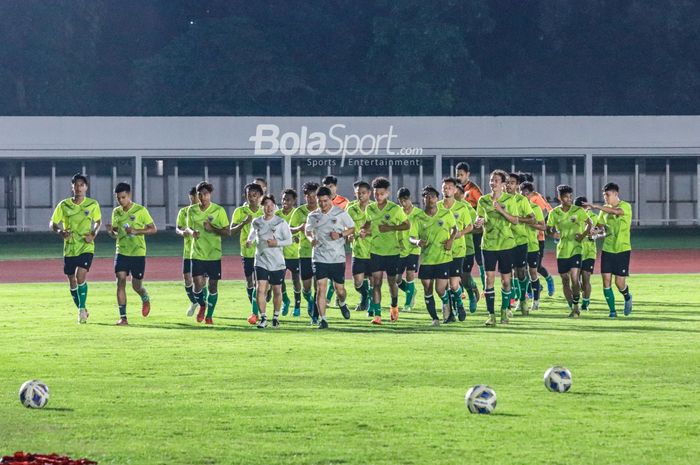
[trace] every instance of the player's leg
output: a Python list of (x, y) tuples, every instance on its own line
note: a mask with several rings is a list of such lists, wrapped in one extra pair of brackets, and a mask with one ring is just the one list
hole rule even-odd
[(86, 304), (87, 304), (88, 289), (87, 276), (89, 270), (85, 268), (79, 266), (76, 270), (76, 280), (78, 299), (78, 304), (80, 313), (80, 317), (79, 317), (82, 322), (86, 322), (89, 315)]
[(80, 311), (79, 299), (78, 294), (78, 288), (76, 276), (77, 264), (75, 260), (76, 257), (64, 257), (64, 274), (67, 278), (69, 285), (69, 290), (73, 301), (77, 309)]
[(317, 263), (316, 292), (316, 305), (320, 319), (318, 329), (324, 329), (328, 328), (328, 323), (326, 317), (326, 311), (327, 303), (326, 296), (328, 285), (328, 279), (323, 272), (320, 271)]
[(469, 300), (469, 309), (470, 313), (474, 313), (477, 308), (477, 304), (480, 296), (475, 282), (471, 273), (476, 256), (471, 254), (466, 256), (463, 262), (462, 284), (466, 289)]
[(190, 304), (186, 312), (187, 316), (193, 316), (197, 306), (197, 301), (194, 294), (194, 284), (191, 272), (191, 259), (183, 259), (183, 279), (186, 293), (190, 302)]
[(482, 289), (486, 289), (485, 270), (485, 266), (484, 257), (482, 252), (481, 245), (483, 234), (474, 234), (472, 235), (475, 252), (475, 259), (479, 269), (480, 278), (482, 283)]
[(199, 310), (196, 317), (197, 322), (203, 322), (205, 318), (205, 313), (207, 309), (207, 305), (206, 301), (207, 297), (206, 285), (207, 277), (203, 261), (194, 259), (192, 261), (192, 275), (194, 286), (194, 294), (199, 306)]
[[(287, 292), (286, 279), (284, 279), (286, 276), (286, 271), (290, 268), (288, 264), (288, 259), (285, 259), (285, 270), (283, 270), (283, 280), (281, 286), (282, 309), (281, 312), (283, 316), (287, 315), (291, 304), (291, 300), (290, 300)], [(274, 286), (272, 290), (273, 294), (273, 300), (274, 298)]]
[(506, 324), (510, 322), (508, 313), (510, 304), (510, 299), (512, 295), (512, 271), (513, 249), (509, 250), (499, 251), (497, 254), (498, 267), (501, 278), (501, 324)]
[(283, 304), (282, 284), (278, 283), (281, 281), (284, 282), (284, 275), (287, 270), (282, 270), (271, 273), (270, 283), (272, 290), (273, 315), (272, 326), (274, 328), (279, 328), (279, 318)]
[(345, 279), (345, 263), (339, 263), (337, 264), (333, 264), (330, 276), (329, 275), (330, 281), (329, 286), (334, 286), (338, 302), (338, 307), (340, 308), (342, 316), (346, 319), (350, 319), (351, 315), (346, 303), (347, 293), (344, 285)]
[[(572, 313), (571, 317), (577, 317), (580, 315), (579, 306), (581, 290), (580, 281), (580, 267), (573, 266), (569, 271), (570, 282), (571, 284), (572, 306)], [(578, 262), (580, 263), (580, 259)]]
[(404, 306), (403, 311), (408, 312), (412, 311), (413, 305), (415, 298), (416, 290), (415, 281), (416, 275), (417, 259), (418, 255), (409, 255), (409, 263), (406, 270), (406, 297)]
[(119, 319), (116, 325), (128, 325), (126, 306), (127, 302), (126, 291), (125, 292), (128, 272), (124, 271), (118, 271), (115, 273), (116, 279), (116, 295), (118, 307), (119, 315)]
[(128, 257), (129, 265), (129, 271), (132, 276), (132, 289), (140, 296), (142, 304), (142, 316), (147, 317), (150, 312), (150, 298), (148, 292), (143, 284), (143, 280), (145, 272), (145, 257)]
[(450, 309), (451, 289), (449, 288), (451, 279), (448, 277), (446, 278), (438, 278), (434, 279), (435, 292), (439, 297), (442, 303), (443, 323), (446, 324), (451, 323), (456, 321), (454, 315)]
[(218, 282), (221, 278), (221, 260), (216, 260), (208, 262), (208, 268), (207, 273), (209, 277), (208, 283), (207, 308), (205, 323), (210, 325), (213, 324), (213, 316), (218, 299)]
[(629, 290), (629, 288), (626, 282), (626, 278), (629, 274), (630, 251), (612, 254), (614, 259), (614, 267), (613, 274), (615, 277), (616, 286), (624, 298), (624, 315), (627, 316), (632, 312), (632, 296)]
[(604, 297), (609, 308), (609, 317), (614, 319), (617, 315), (615, 305), (615, 297), (612, 288), (612, 280), (614, 264), (610, 253), (603, 251), (601, 254), (601, 274), (603, 285), (603, 291)]
[(374, 318), (372, 321), (373, 324), (381, 324), (381, 291), (384, 272), (382, 269), (378, 271), (373, 271), (371, 277), (372, 275), (372, 301), (370, 307), (370, 311)]
[[(462, 299), (462, 284), (461, 279), (464, 257), (458, 257), (453, 259), (450, 265), (448, 285), (448, 293), (449, 301), (452, 303), (454, 312), (457, 314), (459, 321), (464, 321), (466, 318), (466, 313)], [(452, 320), (454, 317), (454, 313), (452, 315)]]
[(387, 282), (390, 293), (390, 320), (393, 322), (397, 321), (399, 317), (398, 300), (398, 286), (397, 277), (399, 276), (400, 260), (398, 255), (394, 256), (384, 257), (385, 263), (384, 269), (385, 267), (387, 278)]
[(582, 310), (587, 311), (590, 305), (590, 298), (592, 290), (591, 282), (591, 278), (593, 270), (593, 266), (589, 262), (591, 260), (584, 260), (582, 264), (580, 275), (582, 298)]
[(539, 309), (539, 302), (541, 289), (538, 275), (539, 259), (539, 252), (528, 252), (528, 271), (533, 298), (531, 304), (530, 311), (537, 310)]
[(302, 294), (307, 304), (307, 313), (312, 320), (316, 311), (315, 308), (315, 298), (313, 295), (313, 279), (314, 275), (313, 266), (311, 258), (300, 258), (300, 276), (302, 283), (303, 291), (302, 289)]
[(299, 270), (299, 266), (297, 264), (296, 271), (292, 271), (292, 279), (294, 291), (294, 300), (293, 317), (300, 317), (300, 310), (302, 290), (301, 277)]
[(421, 266), (419, 270), (419, 277), (423, 286), (424, 292), (424, 299), (426, 306), (428, 312), (431, 318), (433, 326), (439, 326), (440, 320), (437, 315), (433, 289), (433, 279), (426, 279), (425, 276), (429, 276), (424, 269), (425, 266)]
[(548, 294), (549, 296), (553, 296), (555, 290), (554, 281), (552, 276), (544, 266), (545, 242), (544, 240), (539, 241), (539, 263), (538, 272), (541, 276), (545, 278), (547, 284)]
[(265, 270), (257, 266), (255, 271), (257, 276), (256, 283), (255, 295), (259, 312), (259, 319), (256, 326), (261, 329), (266, 328), (268, 320), (266, 311), (267, 309), (267, 301), (266, 296), (269, 283), (267, 270)]
[(497, 252), (488, 250), (482, 250), (483, 264), (485, 270), (484, 293), (487, 310), (489, 316), (485, 324), (487, 326), (496, 326), (495, 309), (495, 272), (497, 260)]

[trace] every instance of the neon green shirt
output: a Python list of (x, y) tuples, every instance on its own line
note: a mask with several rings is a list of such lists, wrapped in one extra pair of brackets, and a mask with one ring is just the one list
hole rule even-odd
[[(512, 229), (511, 224), (506, 218), (496, 211), (493, 205), (493, 199), (492, 194), (487, 194), (480, 197), (477, 204), (477, 216), (484, 218), (483, 234), (482, 239), (482, 249), (492, 251), (510, 250), (516, 246)], [(509, 214), (513, 215), (514, 204), (510, 200), (512, 196), (504, 192), (498, 200)]]
[(617, 206), (624, 211), (623, 215), (619, 216), (606, 213), (601, 211), (597, 219), (597, 224), (601, 224), (605, 225), (607, 234), (603, 241), (602, 251), (610, 253), (619, 253), (631, 250), (630, 233), (632, 218), (632, 209), (629, 203), (621, 200)]
[(453, 254), (451, 250), (445, 250), (444, 243), (451, 235), (453, 229), (458, 226), (452, 212), (444, 208), (438, 208), (436, 212), (433, 216), (428, 215), (424, 210), (415, 209), (421, 212), (415, 218), (411, 226), (410, 236), (417, 239), (427, 241), (427, 246), (421, 251), (421, 265), (437, 265), (451, 262), (453, 258)]
[[(528, 242), (528, 252), (530, 253), (539, 252), (539, 242), (538, 235), (540, 231), (534, 228), (527, 224)], [(542, 209), (534, 203), (530, 202), (531, 207), (535, 216), (536, 223), (544, 222), (544, 215)]]
[(187, 227), (200, 233), (199, 238), (193, 238), (191, 251), (188, 257), (192, 259), (211, 261), (216, 260), (220, 260), (222, 255), (222, 245), (221, 236), (214, 232), (205, 231), (204, 222), (208, 220), (212, 226), (221, 229), (229, 226), (228, 217), (224, 208), (215, 203), (211, 203), (203, 212), (198, 204), (187, 207)]
[(353, 235), (352, 247), (351, 248), (353, 257), (361, 259), (370, 259), (370, 250), (371, 236), (367, 235), (364, 239), (360, 237), (360, 230), (367, 220), (366, 211), (362, 210), (358, 201), (354, 200), (347, 205), (346, 212), (349, 214), (353, 221), (355, 226), (355, 232)]
[[(586, 237), (582, 242), (582, 260), (592, 259), (596, 259), (597, 251), (596, 242), (589, 237)], [(596, 225), (598, 216), (594, 213), (592, 211), (586, 210), (587, 217), (589, 218), (594, 226)]]
[[(458, 231), (463, 229), (473, 222), (472, 218), (467, 208), (463, 202), (456, 201), (452, 204), (451, 208), (447, 209), (444, 204), (444, 200), (438, 202), (438, 209), (446, 209), (451, 212), (455, 220)], [(453, 258), (461, 258), (467, 256), (467, 246), (463, 237), (455, 240), (452, 249), (452, 254)]]
[(128, 211), (124, 211), (121, 206), (114, 208), (111, 216), (112, 228), (117, 227), (116, 254), (122, 254), (120, 255), (141, 257), (146, 255), (146, 243), (145, 236), (141, 234), (135, 235), (128, 235), (125, 230), (127, 224), (135, 229), (142, 229), (146, 226), (153, 223), (153, 219), (147, 209), (141, 205), (132, 202), (132, 204)]
[(101, 214), (100, 207), (97, 201), (87, 197), (79, 204), (75, 204), (71, 198), (65, 199), (58, 204), (52, 215), (51, 220), (55, 224), (62, 224), (64, 230), (72, 232), (70, 236), (64, 240), (64, 246), (63, 253), (65, 257), (73, 257), (78, 256), (84, 253), (94, 253), (95, 248), (94, 241), (89, 243), (85, 241), (85, 238), (92, 230), (94, 223), (101, 220)]
[[(290, 224), (290, 227), (295, 228), (300, 226), (305, 223), (309, 213), (309, 208), (307, 204), (305, 204), (298, 207), (293, 211)], [(299, 241), (298, 245), (299, 249), (299, 258), (312, 258), (312, 246), (307, 236), (305, 235), (303, 230), (298, 232)]]
[[(473, 233), (470, 232), (463, 237), (465, 244), (465, 248), (466, 256), (475, 254), (475, 250), (473, 237)], [(476, 211), (467, 200), (461, 200), (460, 202), (464, 204), (468, 212), (471, 219), (471, 223), (473, 224), (477, 216)]]
[[(187, 220), (186, 216), (188, 207), (184, 207), (179, 210), (176, 221), (176, 225), (179, 229), (183, 230), (187, 228)], [(183, 237), (184, 241), (183, 252), (183, 258), (188, 258), (192, 247), (193, 238), (190, 236)]]
[(379, 209), (376, 202), (371, 202), (366, 209), (367, 220), (371, 223), (371, 239), (370, 252), (377, 255), (384, 256), (400, 255), (400, 251), (399, 235), (402, 231), (396, 231), (380, 232), (378, 227), (382, 224), (393, 225), (399, 225), (407, 220), (406, 216), (401, 207), (397, 204), (388, 200), (383, 209)]
[(564, 259), (581, 254), (583, 249), (582, 243), (576, 240), (576, 234), (583, 233), (586, 228), (587, 213), (583, 208), (573, 205), (565, 212), (561, 205), (554, 208), (549, 214), (547, 221), (547, 225), (555, 228), (560, 234), (560, 240), (556, 248), (557, 258)]
[[(525, 217), (534, 213), (533, 209), (528, 198), (520, 194), (512, 194), (512, 199), (509, 201), (515, 204), (515, 215), (519, 217)], [(516, 225), (511, 225), (513, 232), (516, 246), (528, 244), (529, 240), (529, 227), (524, 223), (519, 223)]]
[[(401, 250), (400, 254), (401, 259), (410, 255), (421, 255), (421, 248), (412, 244), (409, 240), (411, 229), (403, 231), (399, 231), (400, 243)], [(410, 224), (413, 225), (424, 211), (419, 208), (413, 205), (412, 211), (406, 216)]]
[[(283, 255), (285, 259), (299, 259), (299, 246), (298, 242), (294, 242), (294, 235), (292, 236), (293, 241), (292, 244), (283, 248)], [(295, 209), (292, 209), (289, 213), (285, 215), (282, 208), (276, 210), (275, 215), (283, 219), (289, 224), (291, 224), (291, 219)]]
[[(254, 219), (263, 216), (263, 209), (259, 205), (257, 211), (253, 211), (249, 205), (246, 203), (240, 207), (239, 207), (234, 210), (231, 222), (232, 226), (243, 223), (249, 215)], [(239, 233), (240, 255), (245, 258), (255, 258), (256, 245), (252, 245), (249, 247), (245, 247), (250, 230), (250, 222), (242, 227)]]

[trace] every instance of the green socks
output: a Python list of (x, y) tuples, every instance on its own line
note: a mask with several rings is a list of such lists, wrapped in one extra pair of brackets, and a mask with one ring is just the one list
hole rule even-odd
[(330, 302), (334, 294), (334, 287), (331, 282), (331, 284), (327, 290), (326, 299), (327, 303)]
[[(140, 296), (143, 303), (144, 302), (148, 302), (150, 299), (149, 294), (147, 292), (142, 296)], [(144, 289), (145, 291), (145, 288)]]
[(372, 302), (370, 307), (372, 311), (374, 316), (381, 316), (381, 304)]
[(520, 301), (524, 301), (526, 298), (527, 291), (529, 280), (527, 277), (522, 280), (518, 280), (520, 291)]
[(588, 310), (590, 303), (590, 299), (584, 298), (582, 300), (582, 309), (584, 310)]
[(485, 289), (485, 271), (484, 266), (480, 265), (479, 267), (479, 271), (480, 277), (482, 284), (482, 288)]
[(459, 309), (463, 308), (463, 304), (461, 296), (462, 292), (462, 289), (460, 285), (460, 288), (459, 288), (455, 291), (450, 290), (454, 304)]
[(501, 310), (506, 310), (509, 308), (510, 304), (510, 300), (512, 292), (512, 289), (507, 291), (501, 290)]
[(214, 311), (218, 298), (218, 293), (210, 293), (207, 298), (207, 309), (206, 318), (212, 318)]
[(257, 291), (255, 288), (252, 293), (252, 313), (256, 315), (260, 314), (259, 313), (259, 308), (257, 302)]
[(613, 313), (615, 312), (615, 297), (612, 288), (604, 288), (603, 290), (604, 296), (609, 308), (610, 312)]
[(414, 281), (409, 282), (405, 281), (404, 280), (406, 287), (405, 291), (406, 295), (405, 306), (410, 306), (412, 303), (415, 293), (415, 285)]
[(403, 280), (398, 284), (398, 288), (403, 292), (407, 292), (407, 282), (405, 279), (401, 279)]
[(78, 299), (78, 308), (81, 309), (85, 309), (86, 307), (86, 303), (88, 291), (88, 286), (87, 281), (83, 283), (78, 285), (77, 291)]
[(74, 289), (70, 289), (70, 292), (75, 305), (76, 305), (77, 308), (80, 308), (79, 303), (78, 293), (78, 289), (77, 287)]

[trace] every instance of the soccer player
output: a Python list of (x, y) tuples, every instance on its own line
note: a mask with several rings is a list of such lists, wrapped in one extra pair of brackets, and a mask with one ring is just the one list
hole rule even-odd
[(199, 310), (196, 318), (197, 322), (213, 325), (213, 316), (218, 297), (218, 282), (221, 278), (222, 237), (229, 236), (229, 224), (228, 217), (224, 208), (211, 201), (211, 195), (214, 189), (213, 185), (206, 181), (201, 181), (196, 187), (199, 203), (188, 207), (186, 213), (187, 232), (193, 239), (189, 257), (191, 261), (191, 272), (194, 284), (194, 294), (199, 304)]
[[(463, 202), (458, 202), (455, 198), (456, 187), (458, 183), (457, 179), (450, 177), (445, 177), (442, 182), (442, 187), (443, 199), (437, 203), (439, 209), (446, 209), (452, 214), (455, 220), (457, 230), (451, 251), (452, 257), (449, 274), (449, 297), (450, 307), (454, 307), (458, 315), (459, 321), (464, 321), (466, 317), (466, 313), (461, 296), (462, 292), (461, 283), (461, 277), (463, 269), (463, 264), (466, 253), (466, 245), (463, 238), (466, 234), (471, 232), (473, 227), (472, 218)], [(445, 316), (445, 323), (450, 323), (455, 321), (453, 313), (451, 309)]]
[[(187, 317), (193, 316), (196, 309), (197, 309), (198, 303), (194, 295), (192, 278), (191, 273), (191, 261), (189, 257), (192, 244), (192, 238), (188, 231), (186, 223), (186, 212), (189, 205), (179, 210), (176, 220), (176, 226), (175, 230), (177, 234), (183, 238), (184, 245), (183, 248), (183, 276), (186, 293), (191, 303), (187, 311)], [(192, 187), (189, 193), (190, 205), (198, 204), (199, 200), (197, 194), (196, 187)]]
[[(417, 272), (421, 249), (419, 246), (415, 245), (410, 242), (410, 230), (406, 230), (399, 233), (400, 241), (400, 258), (401, 262), (396, 279), (398, 283), (398, 288), (405, 293), (405, 303), (402, 311), (409, 312), (412, 310), (415, 294), (415, 276)], [(410, 190), (405, 187), (401, 187), (397, 193), (397, 198), (411, 226), (416, 219), (421, 214), (422, 210), (412, 204)], [(405, 272), (406, 278), (402, 279)]]
[(122, 182), (116, 185), (114, 192), (119, 205), (112, 211), (111, 224), (105, 225), (109, 236), (116, 240), (116, 253), (114, 266), (117, 283), (117, 300), (120, 320), (116, 324), (122, 326), (128, 325), (127, 315), (126, 280), (131, 273), (132, 279), (132, 287), (142, 300), (142, 316), (146, 317), (150, 312), (150, 300), (149, 295), (143, 284), (145, 269), (146, 241), (144, 236), (156, 234), (157, 229), (149, 212), (144, 206), (134, 203), (131, 198), (131, 185)]
[(443, 314), (449, 307), (449, 293), (448, 289), (450, 269), (453, 259), (451, 250), (458, 230), (457, 224), (453, 215), (450, 210), (438, 207), (438, 191), (431, 186), (426, 186), (422, 192), (424, 208), (420, 215), (415, 217), (411, 227), (409, 240), (412, 244), (421, 248), (421, 261), (419, 269), (419, 277), (423, 286), (425, 303), (432, 320), (432, 326), (439, 326), (440, 320), (437, 315), (434, 295), (436, 291), (442, 302)]
[[(479, 187), (470, 180), (470, 165), (466, 162), (461, 162), (456, 165), (455, 172), (455, 176), (464, 188), (464, 199), (476, 210), (479, 198), (483, 195)], [(484, 289), (485, 287), (485, 272), (481, 250), (483, 229), (474, 225), (472, 235), (475, 251), (475, 259), (479, 268), (481, 282)]]
[(547, 233), (553, 235), (558, 232), (561, 238), (557, 246), (557, 267), (562, 281), (563, 291), (571, 311), (568, 317), (573, 318), (580, 316), (579, 304), (580, 296), (580, 287), (579, 280), (582, 252), (582, 241), (589, 232), (588, 217), (584, 209), (573, 205), (573, 189), (567, 185), (559, 185), (557, 188), (559, 200), (561, 204), (552, 210), (547, 219)]
[[(472, 235), (473, 229), (464, 236), (466, 254), (464, 258), (461, 278), (462, 286), (466, 289), (469, 299), (469, 307), (470, 313), (474, 313), (477, 309), (477, 305), (480, 295), (476, 284), (471, 274), (475, 258), (475, 252), (474, 241)], [(468, 212), (472, 226), (477, 217), (476, 210), (472, 207), (470, 203), (464, 200), (464, 187), (459, 181), (456, 185), (455, 196), (456, 201), (460, 202), (464, 205)]]
[(273, 311), (272, 328), (279, 328), (279, 316), (282, 303), (282, 286), (286, 269), (283, 248), (292, 244), (292, 238), (289, 226), (285, 220), (279, 216), (275, 215), (276, 205), (274, 196), (264, 195), (261, 201), (263, 216), (255, 218), (252, 222), (249, 233), (246, 239), (246, 247), (251, 247), (255, 243), (256, 252), (254, 262), (257, 304), (260, 312), (260, 318), (256, 326), (261, 329), (267, 327), (267, 316), (266, 311), (268, 286), (272, 286), (273, 300)]
[(252, 312), (248, 319), (248, 323), (252, 325), (256, 324), (258, 320), (258, 312), (259, 312), (255, 290), (255, 279), (254, 270), (255, 252), (256, 250), (254, 246), (246, 246), (247, 238), (250, 231), (250, 225), (255, 218), (261, 217), (263, 213), (260, 204), (260, 200), (264, 194), (263, 188), (258, 183), (250, 183), (245, 186), (246, 203), (234, 210), (231, 221), (230, 230), (231, 235), (240, 234), (239, 238), (240, 250), (247, 287), (247, 292), (249, 301), (252, 307)]
[[(294, 235), (291, 244), (284, 247), (283, 251), (286, 270), (291, 271), (294, 294), (294, 302), (293, 317), (300, 317), (301, 293), (301, 282), (300, 273), (298, 236)], [(285, 189), (282, 193), (282, 208), (277, 210), (275, 214), (286, 221), (288, 225), (291, 224), (292, 215), (296, 207), (297, 197), (296, 191), (292, 189)], [(282, 284), (282, 298), (283, 302), (282, 315), (287, 316), (289, 308), (291, 302), (287, 293), (285, 280)]]
[(631, 250), (630, 233), (632, 217), (631, 204), (619, 198), (619, 186), (612, 182), (605, 185), (603, 189), (605, 205), (589, 204), (584, 205), (600, 211), (597, 221), (597, 226), (605, 229), (605, 237), (602, 248), (601, 261), (601, 271), (604, 288), (604, 295), (610, 311), (610, 317), (614, 319), (617, 315), (615, 307), (615, 297), (611, 287), (613, 274), (615, 278), (615, 285), (624, 298), (624, 315), (629, 315), (632, 310), (632, 296), (626, 283), (626, 278), (629, 274), (629, 265)]
[[(538, 273), (540, 257), (541, 257), (538, 237), (540, 232), (545, 231), (546, 228), (543, 211), (538, 205), (531, 201), (531, 205), (535, 218), (535, 222), (527, 225), (528, 240), (527, 259), (531, 287), (533, 295), (533, 299), (531, 303), (530, 311), (538, 310), (541, 290)], [(527, 181), (520, 184), (519, 189), (521, 194), (530, 199), (534, 192), (534, 185)]]
[(302, 191), (304, 195), (306, 203), (296, 208), (292, 214), (290, 226), (292, 234), (299, 234), (299, 249), (300, 275), (302, 282), (302, 294), (307, 304), (307, 313), (312, 320), (312, 324), (318, 324), (318, 315), (315, 303), (315, 297), (312, 293), (313, 278), (314, 274), (312, 260), (312, 245), (308, 238), (304, 233), (307, 218), (310, 212), (316, 210), (318, 207), (316, 192), (319, 186), (314, 182), (305, 182), (302, 187)]
[(512, 226), (516, 246), (513, 250), (513, 264), (515, 272), (515, 277), (513, 289), (514, 291), (513, 298), (519, 301), (519, 309), (522, 315), (528, 315), (528, 310), (526, 300), (527, 289), (529, 282), (527, 271), (528, 263), (527, 259), (529, 236), (527, 225), (535, 222), (535, 215), (528, 198), (518, 192), (519, 180), (519, 173), (509, 173), (506, 189), (507, 193), (512, 196), (511, 201), (515, 207), (512, 212), (518, 216), (518, 223)]
[(581, 310), (585, 311), (589, 310), (590, 302), (590, 298), (592, 290), (591, 285), (591, 277), (594, 271), (595, 262), (597, 253), (596, 243), (592, 236), (599, 233), (597, 226), (597, 216), (592, 211), (590, 207), (585, 207), (584, 204), (589, 204), (586, 197), (581, 196), (574, 199), (574, 205), (585, 208), (588, 217), (587, 221), (590, 225), (589, 230), (590, 232), (582, 242), (582, 257), (580, 277), (580, 284), (582, 295), (582, 301)]
[(253, 183), (259, 185), (262, 189), (263, 194), (261, 195), (267, 195), (267, 191), (268, 187), (267, 181), (265, 178), (257, 177), (253, 180)]
[(410, 226), (405, 214), (400, 206), (388, 199), (390, 184), (386, 178), (378, 177), (372, 181), (373, 196), (375, 200), (366, 209), (367, 222), (360, 231), (362, 238), (371, 233), (370, 250), (373, 294), (369, 313), (374, 316), (372, 324), (381, 325), (381, 290), (384, 272), (386, 272), (391, 298), (390, 317), (392, 322), (398, 320), (398, 287), (396, 281), (396, 275), (398, 274), (400, 250), (398, 232), (408, 230)]
[(322, 180), (321, 184), (326, 187), (330, 189), (331, 193), (331, 198), (332, 204), (344, 210), (348, 207), (349, 200), (341, 195), (337, 194), (337, 185), (338, 181), (336, 176), (331, 175), (326, 175)]
[[(543, 278), (544, 276), (547, 286), (548, 294), (550, 297), (554, 295), (555, 289), (553, 277), (544, 266), (545, 240), (545, 231), (538, 231), (538, 238), (540, 254), (538, 272)], [(529, 198), (530, 201), (538, 206), (542, 210), (546, 220), (547, 215), (554, 209), (543, 196), (539, 192), (534, 191)], [(519, 182), (528, 182), (532, 183), (534, 188), (534, 178), (532, 173), (522, 173)]]
[(320, 187), (317, 192), (317, 197), (319, 208), (309, 213), (306, 221), (305, 234), (309, 239), (313, 247), (312, 256), (316, 285), (316, 304), (320, 318), (318, 329), (327, 329), (326, 309), (327, 305), (326, 296), (329, 279), (337, 292), (341, 313), (345, 319), (350, 319), (350, 312), (346, 303), (346, 291), (344, 286), (346, 261), (345, 250), (346, 238), (353, 234), (355, 227), (353, 220), (345, 211), (332, 203), (332, 191), (327, 187)]
[(490, 175), (490, 193), (480, 197), (477, 207), (477, 218), (475, 225), (483, 227), (482, 247), (483, 261), (486, 275), (485, 279), (486, 285), (484, 292), (489, 316), (484, 325), (489, 326), (495, 326), (495, 292), (494, 288), (495, 272), (497, 265), (501, 278), (501, 324), (509, 324), (508, 310), (510, 302), (512, 264), (513, 254), (512, 250), (515, 246), (515, 240), (511, 225), (518, 223), (518, 215), (507, 210), (515, 207), (511, 202), (512, 196), (505, 191), (508, 175), (504, 170), (494, 170)]
[(366, 215), (366, 209), (370, 202), (370, 196), (371, 186), (366, 181), (357, 181), (353, 184), (356, 200), (349, 203), (346, 210), (354, 222), (355, 232), (348, 238), (351, 242), (352, 256), (352, 261), (351, 270), (353, 277), (354, 287), (361, 297), (360, 302), (355, 309), (357, 311), (368, 311), (371, 297), (371, 290), (369, 279), (371, 277), (370, 264), (370, 250), (371, 236), (362, 237), (359, 232), (367, 220)]
[(62, 237), (64, 241), (64, 273), (68, 279), (70, 292), (79, 314), (78, 323), (86, 323), (89, 313), (86, 307), (88, 290), (87, 277), (94, 254), (94, 241), (98, 233), (101, 223), (101, 212), (98, 202), (86, 196), (89, 185), (86, 177), (81, 174), (75, 174), (72, 178), (71, 183), (73, 196), (59, 202), (52, 215), (49, 226), (52, 231)]

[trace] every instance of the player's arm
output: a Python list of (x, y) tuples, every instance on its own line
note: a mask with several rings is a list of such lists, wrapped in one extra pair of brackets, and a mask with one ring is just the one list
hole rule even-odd
[(385, 232), (398, 231), (404, 231), (410, 229), (410, 224), (408, 220), (404, 220), (404, 221), (400, 223), (395, 225), (385, 224), (384, 223), (379, 225), (378, 230), (383, 233)]
[(246, 247), (250, 247), (253, 244), (257, 242), (257, 231), (255, 227), (251, 227), (248, 236), (246, 240)]
[(143, 228), (133, 228), (130, 226), (125, 228), (125, 232), (128, 234), (139, 235), (152, 235), (157, 233), (157, 228), (154, 223), (149, 223)]
[(246, 215), (244, 218), (242, 210), (236, 209), (233, 214), (231, 223), (229, 229), (229, 234), (234, 235), (240, 233), (240, 232), (244, 226), (251, 223), (253, 219), (251, 215)]
[(175, 230), (176, 234), (182, 237), (187, 237), (191, 236), (192, 232), (192, 230), (186, 226), (186, 224), (183, 226), (180, 221), (181, 219), (179, 215)]
[(617, 216), (623, 216), (625, 212), (622, 208), (595, 204), (591, 203), (584, 203), (583, 206), (587, 206), (594, 209), (599, 210), (605, 213), (611, 214)]
[(539, 221), (535, 221), (534, 223), (528, 224), (528, 227), (541, 231), (545, 231), (548, 229), (547, 228), (543, 220)]
[(268, 246), (273, 247), (284, 247), (288, 246), (292, 244), (292, 236), (291, 231), (288, 224), (284, 222), (279, 230), (278, 229), (277, 236), (279, 236), (267, 241)]
[(90, 230), (86, 236), (85, 235), (84, 239), (86, 243), (90, 243), (94, 241), (98, 234), (101, 226), (102, 226), (102, 223), (101, 218), (94, 221)]
[(495, 211), (502, 215), (506, 220), (515, 225), (519, 223), (519, 219), (518, 217), (507, 212), (507, 211), (499, 202), (495, 201), (493, 203)]
[(451, 250), (453, 243), (454, 240), (457, 236), (458, 232), (458, 228), (455, 226), (451, 228), (450, 233), (450, 237), (444, 242), (444, 246), (445, 250)]
[(554, 214), (550, 214), (547, 218), (546, 230), (546, 234), (552, 236), (556, 236), (558, 233), (556, 227), (556, 225), (554, 219)]
[(52, 221), (50, 221), (50, 227), (51, 231), (55, 233), (65, 239), (69, 238), (71, 234), (71, 231), (61, 226), (62, 223), (55, 223)]

